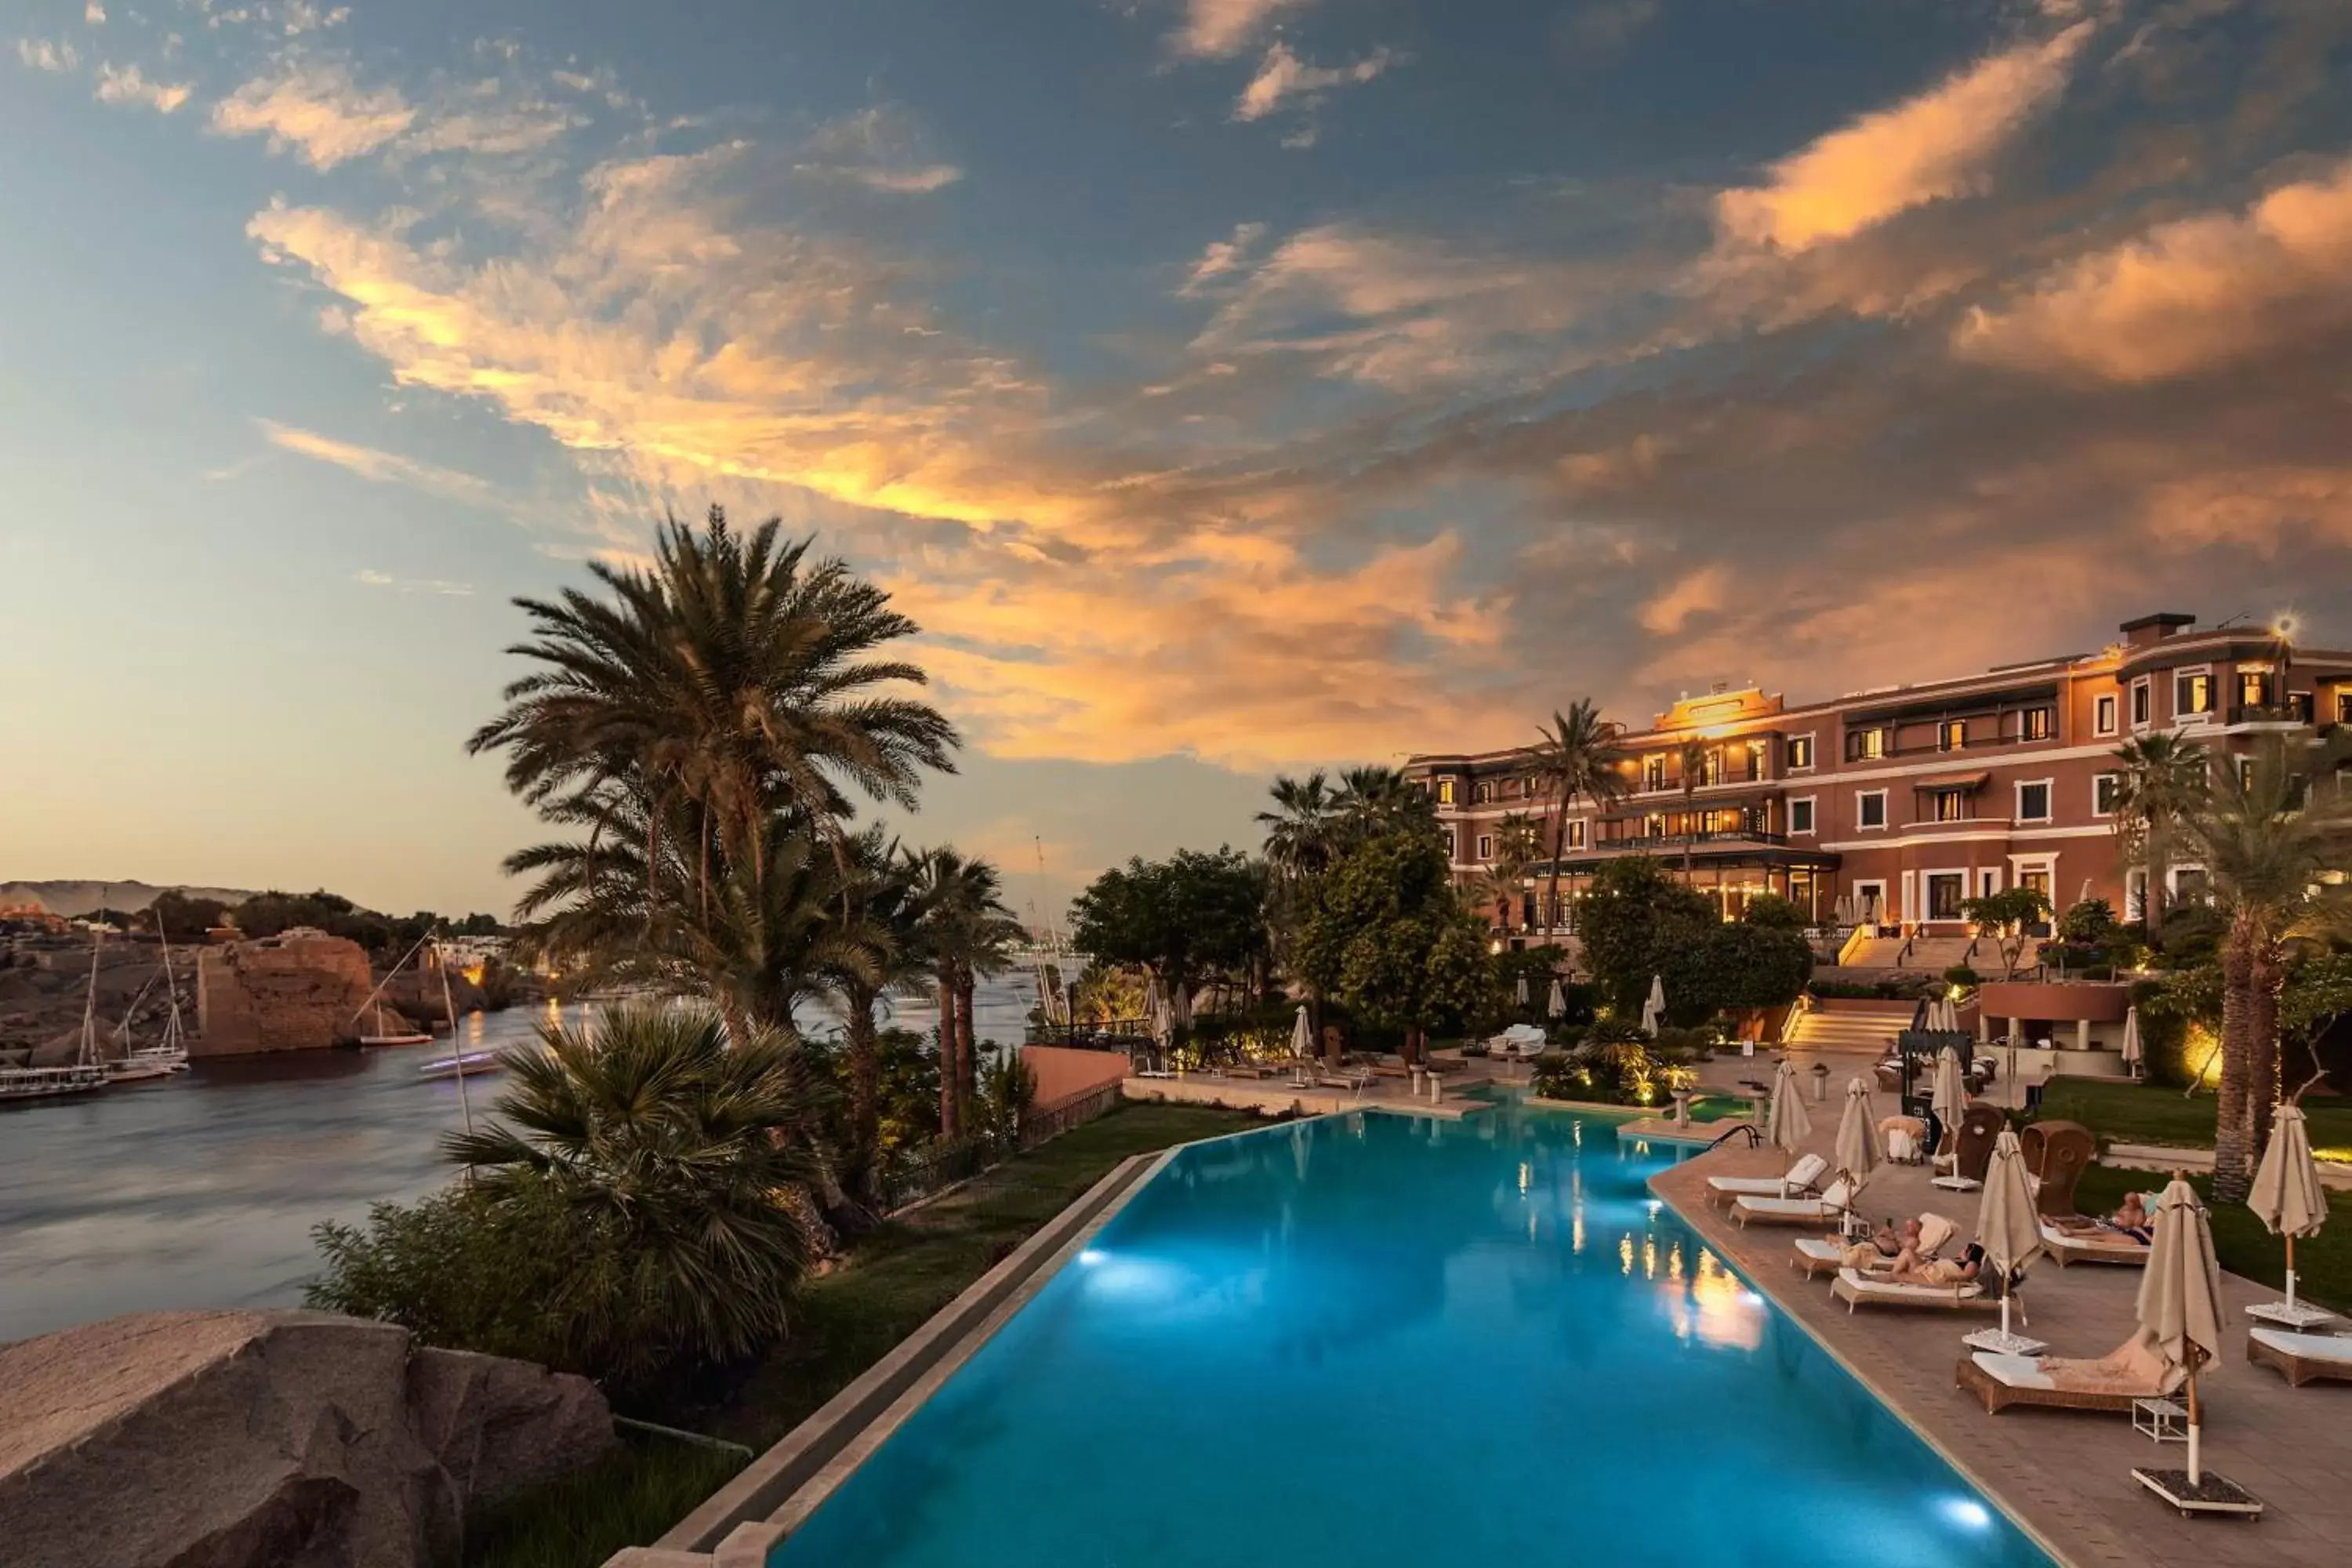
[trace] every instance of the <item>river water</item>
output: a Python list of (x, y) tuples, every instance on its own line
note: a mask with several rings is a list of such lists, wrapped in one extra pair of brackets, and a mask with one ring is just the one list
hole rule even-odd
[[(302, 1284), (319, 1267), (310, 1230), (321, 1220), (360, 1221), (374, 1202), (412, 1200), (448, 1183), (453, 1173), (436, 1146), (464, 1118), (458, 1080), (421, 1080), (417, 1065), (448, 1049), (446, 1037), (429, 1047), (314, 1051), (205, 1062), (176, 1079), (116, 1086), (90, 1098), (0, 1109), (0, 1343), (120, 1313), (166, 1309), (299, 1306)], [(551, 1005), (466, 1016), (460, 1041), (468, 1049), (521, 1042), (551, 1018), (578, 1022), (584, 1010)], [(979, 1036), (1018, 1041), (1034, 993), (1017, 976), (982, 985), (975, 1011)], [(463, 1090), (477, 1118), (489, 1114), (501, 1084), (496, 1074), (467, 1079)], [(929, 1002), (898, 1000), (894, 1023), (927, 1032), (937, 1017)], [(812, 1017), (806, 1026), (829, 1033), (831, 1021)]]

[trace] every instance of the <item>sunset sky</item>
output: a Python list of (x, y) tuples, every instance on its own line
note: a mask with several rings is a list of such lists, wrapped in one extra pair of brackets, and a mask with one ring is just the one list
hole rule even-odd
[(462, 738), (493, 710), (522, 621), (508, 603), (642, 551), (664, 509), (782, 517), (893, 590), (969, 751), (907, 831), (998, 857), (1024, 905), (1130, 853), (1255, 839), (1250, 819), (1275, 769), (1515, 741), (1581, 693), (1632, 721), (1715, 679), (1820, 694), (2100, 646), (2135, 613), (2300, 614), (2337, 647), (2352, 634), (2352, 6), (2340, 0), (0, 0), (0, 875), (334, 888), (387, 909), (507, 907), (497, 859), (534, 830)]

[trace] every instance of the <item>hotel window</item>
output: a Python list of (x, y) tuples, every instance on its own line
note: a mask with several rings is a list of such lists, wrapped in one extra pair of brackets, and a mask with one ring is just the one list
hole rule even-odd
[(1968, 819), (1966, 792), (1957, 789), (1932, 791), (1932, 819), (1937, 822), (1955, 822)]
[(1887, 795), (1885, 790), (1858, 793), (1856, 797), (1857, 808), (1857, 826), (1864, 829), (1884, 829), (1887, 825)]
[(2176, 677), (2175, 716), (2211, 713), (2213, 706), (2213, 687), (2210, 672), (2182, 673)]
[(1449, 777), (1437, 781), (1437, 799), (1440, 805), (1450, 805), (1455, 804), (1455, 782)]
[(1948, 752), (1964, 748), (1967, 741), (1967, 729), (1965, 721), (1946, 721), (1939, 725), (1938, 735), (1939, 749)]
[(1665, 788), (1665, 763), (1663, 755), (1651, 755), (1643, 759), (1643, 789), (1651, 791)]
[(1884, 758), (1888, 752), (1888, 732), (1885, 728), (1874, 727), (1854, 732), (1849, 736), (1848, 752), (1850, 760), (1873, 760)]
[(2028, 741), (2050, 740), (2054, 731), (2054, 710), (2045, 706), (2024, 710), (2021, 715), (2021, 739)]
[(1586, 819), (1572, 819), (1566, 824), (1562, 842), (1564, 851), (1583, 850), (1587, 844), (1587, 827)]
[(1666, 819), (1664, 814), (1653, 813), (1643, 816), (1643, 836), (1654, 838), (1664, 837), (1666, 831)]
[(2117, 732), (2117, 699), (2111, 694), (2095, 697), (2094, 707), (2094, 731), (2098, 736), (2112, 736)]
[(2352, 690), (2339, 689), (2336, 695), (2336, 722), (2344, 724), (2352, 724)]
[[(1814, 766), (1814, 736), (1809, 733), (1789, 738), (1787, 744), (1788, 766), (1791, 769), (1807, 769)], [(2339, 697), (2339, 702), (2345, 706), (2347, 721), (2352, 721), (2352, 692)]]
[(1494, 838), (1489, 835), (1480, 835), (1476, 840), (1476, 860), (1484, 862), (1493, 859)]
[(1956, 921), (1962, 918), (1961, 908), (1966, 884), (1965, 873), (1929, 873), (1926, 879), (1927, 918), (1936, 921)]
[(2051, 816), (2051, 784), (2047, 780), (2030, 783), (2021, 783), (2016, 786), (2017, 819), (2022, 822), (2048, 821)]
[(2252, 708), (2263, 708), (2271, 705), (2272, 677), (2266, 672), (2258, 670), (2241, 670), (2238, 676), (2238, 701), (2242, 706)]
[(2021, 889), (2041, 893), (2046, 906), (2051, 898), (2053, 872), (2046, 866), (2040, 868), (2019, 870), (2017, 885)]
[(2131, 722), (2135, 728), (2144, 727), (2150, 723), (2152, 712), (2150, 682), (2144, 679), (2134, 682), (2130, 688)]
[(2120, 775), (2112, 772), (2094, 775), (2094, 815), (2102, 817), (2114, 816), (2119, 805), (2121, 786)]
[(1493, 786), (1491, 783), (1479, 783), (1473, 785), (1472, 798), (1473, 804), (1489, 804), (1493, 798)]
[(1815, 800), (1811, 797), (1803, 797), (1788, 801), (1788, 817), (1789, 832), (1792, 835), (1811, 835), (1815, 831), (1814, 823)]

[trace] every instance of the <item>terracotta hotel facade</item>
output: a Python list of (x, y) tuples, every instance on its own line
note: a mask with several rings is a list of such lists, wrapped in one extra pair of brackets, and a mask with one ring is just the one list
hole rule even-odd
[[(1627, 793), (1604, 811), (1580, 798), (1570, 805), (1562, 856), (1561, 911), (1542, 908), (1555, 805), (1535, 795), (1519, 750), (1413, 756), (1406, 770), (1433, 794), (1461, 878), (1492, 865), (1507, 820), (1523, 816), (1539, 828), (1535, 864), (1506, 923), (1514, 931), (1572, 929), (1575, 900), (1597, 865), (1617, 855), (1652, 853), (1679, 876), (1687, 844), (1693, 881), (1734, 914), (1757, 892), (1782, 894), (1827, 924), (1843, 898), (1885, 923), (1940, 935), (1965, 931), (1962, 900), (1987, 892), (2031, 885), (2062, 910), (2088, 891), (2136, 914), (2141, 898), (2140, 873), (2124, 869), (2115, 832), (2116, 748), (2140, 734), (2176, 730), (2218, 753), (2245, 751), (2263, 731), (2352, 722), (2352, 653), (2302, 648), (2269, 626), (2197, 627), (2193, 616), (2165, 612), (2124, 623), (2120, 642), (2096, 653), (2000, 667), (1979, 675), (1864, 691), (1796, 706), (1760, 689), (1718, 690), (1677, 700), (1651, 728), (1625, 735)], [(1685, 793), (1681, 753), (1691, 741), (1706, 748), (1693, 789)], [(2173, 868), (2176, 889), (2195, 883), (2198, 867)]]

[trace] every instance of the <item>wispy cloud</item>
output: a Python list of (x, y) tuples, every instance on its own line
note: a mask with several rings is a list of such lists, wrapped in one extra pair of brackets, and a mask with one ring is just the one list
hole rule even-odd
[(221, 135), (267, 135), (271, 151), (295, 153), (322, 171), (382, 147), (406, 130), (416, 119), (415, 111), (394, 87), (361, 88), (346, 64), (335, 59), (319, 58), (287, 61), (271, 74), (248, 80), (214, 106), (211, 127)]
[(192, 84), (149, 81), (136, 64), (119, 68), (109, 62), (99, 65), (95, 95), (101, 101), (116, 104), (140, 104), (164, 114), (171, 114), (186, 102), (193, 91)]
[(1847, 237), (1928, 203), (1982, 191), (1993, 163), (2028, 122), (2063, 92), (2074, 60), (2095, 29), (2084, 21), (2047, 39), (2021, 43), (1963, 68), (1932, 89), (1905, 102), (1864, 115), (1772, 165), (1763, 185), (1726, 191), (1717, 198), (1717, 219), (1728, 238), (1793, 253)]
[(447, 580), (399, 578), (373, 569), (362, 569), (353, 574), (353, 581), (363, 585), (402, 594), (423, 594), (448, 596), (471, 596), (476, 591), (473, 584)]
[(2147, 382), (2235, 363), (2352, 323), (2352, 157), (2309, 178), (2279, 185), (2240, 212), (2212, 212), (2163, 223), (2122, 244), (2091, 253), (2058, 268), (2013, 300), (1973, 310), (1955, 334), (1954, 346), (1964, 356), (2029, 368), (2075, 372), (2116, 382)]
[(1555, 37), (1562, 51), (1577, 63), (1596, 63), (1614, 58), (1657, 19), (1661, 7), (1658, 0), (1589, 0), (1563, 15), (1555, 27)]
[(108, 14), (100, 0), (87, 0), (84, 10), (84, 18), (86, 25), (94, 27), (104, 26), (108, 19)]
[(1192, 58), (1224, 58), (1242, 53), (1279, 13), (1305, 8), (1313, 0), (1186, 0), (1183, 23), (1169, 41), (1175, 53)]
[(794, 171), (803, 175), (853, 184), (880, 194), (919, 195), (935, 193), (962, 179), (964, 171), (953, 163), (927, 155), (925, 133), (904, 110), (893, 105), (877, 105), (824, 124), (810, 135), (795, 153)]
[(1384, 48), (1347, 66), (1324, 68), (1303, 61), (1280, 41), (1269, 49), (1234, 106), (1232, 117), (1240, 121), (1254, 121), (1275, 112), (1290, 100), (1313, 105), (1331, 89), (1342, 86), (1370, 82), (1384, 73), (1395, 58)]
[(16, 51), (24, 68), (52, 73), (66, 73), (79, 68), (79, 53), (71, 42), (19, 37), (16, 42)]
[(263, 419), (255, 421), (266, 438), (278, 448), (342, 468), (372, 482), (404, 485), (450, 500), (479, 505), (499, 505), (495, 487), (478, 477), (401, 455), (339, 440), (310, 430)]

